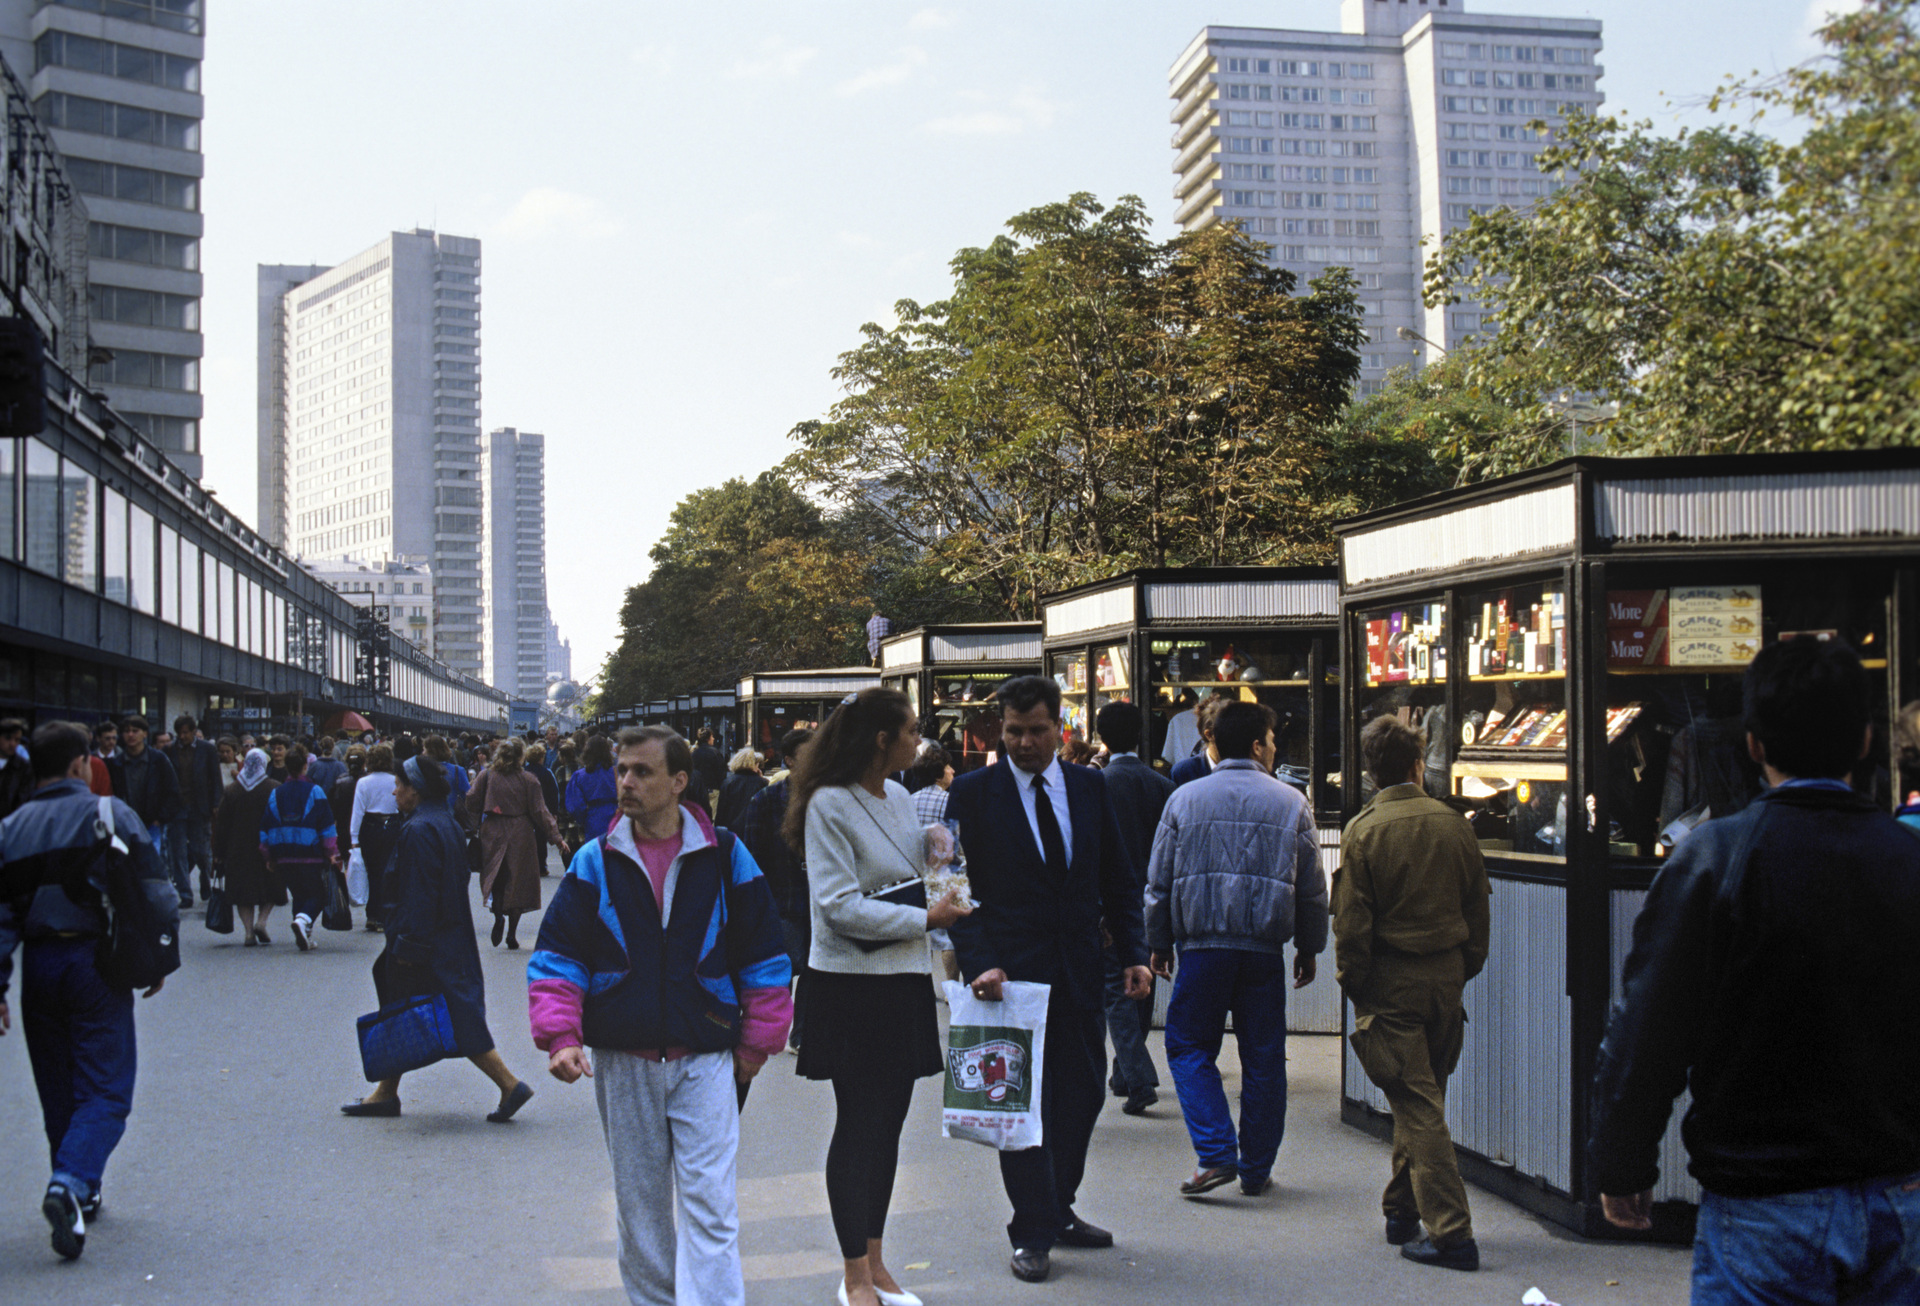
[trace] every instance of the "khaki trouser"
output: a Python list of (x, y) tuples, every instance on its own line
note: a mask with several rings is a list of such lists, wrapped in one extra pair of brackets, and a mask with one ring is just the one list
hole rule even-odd
[(1388, 1219), (1420, 1218), (1436, 1246), (1449, 1245), (1473, 1237), (1467, 1199), (1445, 1118), (1445, 1084), (1459, 1057), (1464, 1039), (1463, 960), (1458, 949), (1423, 957), (1376, 953), (1364, 991), (1351, 994), (1356, 1024), (1350, 1040), (1368, 1077), (1386, 1096), (1393, 1116), (1393, 1174), (1381, 1201)]

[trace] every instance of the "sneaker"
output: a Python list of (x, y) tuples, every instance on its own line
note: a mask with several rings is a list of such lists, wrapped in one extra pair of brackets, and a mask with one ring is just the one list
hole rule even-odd
[(1401, 1246), (1400, 1254), (1403, 1258), (1421, 1264), (1467, 1272), (1477, 1271), (1480, 1267), (1477, 1243), (1470, 1238), (1438, 1247), (1427, 1237)]
[(101, 1217), (103, 1209), (103, 1197), (100, 1189), (97, 1185), (92, 1196), (80, 1203), (81, 1214), (89, 1224), (98, 1222)]
[(291, 926), (297, 948), (301, 951), (309, 951), (313, 946), (311, 939), (311, 920), (306, 914), (298, 914), (293, 919)]
[(49, 1184), (42, 1205), (42, 1212), (52, 1230), (51, 1240), (53, 1248), (61, 1257), (69, 1261), (78, 1259), (84, 1251), (86, 1224), (81, 1203), (66, 1185), (57, 1181)]

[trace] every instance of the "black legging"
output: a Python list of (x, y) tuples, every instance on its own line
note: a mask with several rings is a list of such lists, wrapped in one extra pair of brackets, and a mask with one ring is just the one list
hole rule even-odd
[(899, 1141), (911, 1101), (913, 1079), (884, 1077), (833, 1078), (837, 1117), (827, 1156), (825, 1177), (832, 1220), (844, 1260), (865, 1259), (869, 1240), (882, 1239), (897, 1168)]

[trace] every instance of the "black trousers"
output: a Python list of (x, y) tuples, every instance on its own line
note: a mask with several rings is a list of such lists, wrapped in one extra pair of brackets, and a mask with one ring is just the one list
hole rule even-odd
[(1063, 1226), (1074, 1216), (1073, 1205), (1085, 1170), (1086, 1156), (1094, 1126), (1104, 1102), (1105, 1020), (1101, 1009), (1081, 1010), (1056, 986), (1049, 1008), (1041, 1092), (1044, 1143), (1041, 1147), (999, 1154), (1003, 1183), (1013, 1207), (1013, 1218), (1007, 1227), (1013, 1247), (1032, 1250), (1050, 1250)]
[(868, 1240), (882, 1239), (898, 1165), (899, 1140), (912, 1098), (914, 1080), (904, 1075), (879, 1074), (833, 1078), (837, 1112), (825, 1172), (830, 1211), (843, 1259), (856, 1260), (866, 1257)]

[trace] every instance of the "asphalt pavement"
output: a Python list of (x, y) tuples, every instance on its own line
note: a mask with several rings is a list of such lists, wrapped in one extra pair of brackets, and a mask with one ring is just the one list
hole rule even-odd
[[(590, 1086), (554, 1082), (527, 1035), (523, 952), (481, 946), (492, 1029), (507, 1061), (538, 1093), (512, 1124), (486, 1123), (497, 1094), (474, 1067), (450, 1061), (406, 1079), (400, 1120), (347, 1120), (336, 1107), (363, 1091), (352, 1021), (375, 1005), (369, 970), (380, 935), (322, 933), (317, 951), (298, 954), (281, 911), (265, 950), (206, 932), (196, 912), (183, 932), (184, 968), (138, 1009), (140, 1069), (131, 1123), (104, 1181), (106, 1208), (77, 1264), (55, 1257), (38, 1207), (46, 1176), (44, 1136), (19, 1026), (0, 1043), (0, 1129), (9, 1160), (0, 1176), (0, 1303), (571, 1303), (620, 1304), (609, 1168)], [(921, 1080), (906, 1131), (887, 1246), (893, 1271), (931, 1305), (1194, 1303), (1223, 1306), (1515, 1303), (1534, 1285), (1560, 1306), (1650, 1306), (1686, 1300), (1689, 1257), (1685, 1249), (1582, 1241), (1478, 1189), (1469, 1189), (1484, 1269), (1468, 1275), (1408, 1264), (1382, 1241), (1377, 1195), (1388, 1174), (1388, 1147), (1338, 1121), (1338, 1038), (1298, 1035), (1289, 1042), (1289, 1128), (1271, 1192), (1251, 1200), (1231, 1186), (1197, 1202), (1176, 1195), (1194, 1160), (1162, 1062), (1163, 1102), (1142, 1118), (1127, 1118), (1113, 1101), (1096, 1131), (1079, 1213), (1117, 1234), (1112, 1251), (1057, 1251), (1050, 1283), (1027, 1286), (1007, 1273), (1006, 1202), (989, 1150), (940, 1138), (938, 1080)], [(759, 1076), (745, 1110), (739, 1166), (747, 1297), (756, 1306), (832, 1303), (840, 1269), (820, 1175), (833, 1115), (831, 1088), (798, 1079), (784, 1056)], [(521, 936), (530, 947), (538, 917), (527, 918)]]

